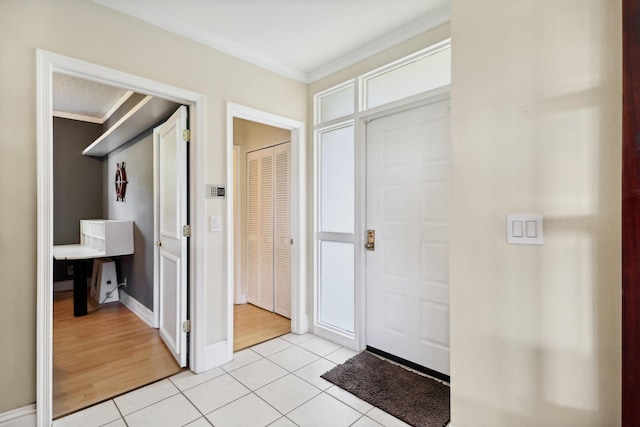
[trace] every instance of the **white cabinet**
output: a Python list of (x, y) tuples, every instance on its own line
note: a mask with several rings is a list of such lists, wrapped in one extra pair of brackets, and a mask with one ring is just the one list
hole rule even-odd
[(134, 242), (133, 221), (125, 220), (80, 220), (80, 235), (81, 245), (90, 247), (105, 257), (132, 254), (134, 251)]

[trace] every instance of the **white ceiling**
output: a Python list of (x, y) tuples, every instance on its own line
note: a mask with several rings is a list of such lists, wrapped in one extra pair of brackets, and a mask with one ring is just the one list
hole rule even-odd
[(117, 88), (67, 75), (58, 73), (53, 73), (53, 106), (54, 116), (101, 124), (133, 93), (123, 88)]
[(265, 68), (304, 82), (314, 81), (450, 20), (449, 0), (179, 0), (92, 0), (98, 3), (117, 10)]
[[(353, 64), (445, 22), (449, 20), (449, 0), (92, 0), (98, 3), (145, 21), (246, 61), (302, 82), (312, 82)], [(57, 115), (101, 124), (128, 96), (125, 90), (111, 87), (56, 73), (54, 77), (54, 109)]]

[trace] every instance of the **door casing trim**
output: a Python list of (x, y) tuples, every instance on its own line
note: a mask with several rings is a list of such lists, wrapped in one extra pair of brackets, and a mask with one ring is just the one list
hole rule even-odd
[(227, 159), (227, 194), (232, 200), (227, 201), (227, 222), (226, 227), (227, 245), (227, 335), (229, 344), (227, 349), (229, 360), (233, 358), (233, 311), (235, 283), (234, 278), (234, 228), (233, 199), (234, 195), (233, 180), (234, 169), (233, 156), (234, 145), (233, 140), (233, 118), (239, 118), (291, 131), (291, 226), (293, 242), (292, 251), (291, 276), (292, 280), (291, 299), (291, 329), (293, 333), (302, 334), (309, 331), (309, 318), (306, 306), (307, 293), (306, 278), (306, 159), (305, 124), (299, 121), (231, 102), (227, 102), (227, 143), (226, 147)]
[[(204, 201), (198, 196), (205, 193), (204, 179), (205, 139), (206, 124), (205, 113), (205, 96), (201, 94), (74, 58), (43, 50), (36, 49), (36, 93), (37, 151), (37, 332), (36, 340), (37, 350), (36, 362), (37, 378), (36, 382), (37, 426), (50, 426), (52, 422), (52, 379), (53, 375), (52, 348), (53, 269), (52, 264), (53, 230), (53, 182), (52, 149), (53, 140), (52, 75), (57, 72), (105, 84), (124, 88), (160, 97), (189, 106), (192, 134), (190, 165), (190, 193), (191, 223), (198, 229), (204, 229)], [(205, 331), (203, 310), (204, 284), (206, 280), (204, 267), (205, 249), (204, 234), (199, 237), (196, 233), (190, 240), (191, 255), (189, 269), (190, 280), (189, 299), (192, 326), (189, 361), (191, 371), (200, 372), (204, 371), (204, 343)]]

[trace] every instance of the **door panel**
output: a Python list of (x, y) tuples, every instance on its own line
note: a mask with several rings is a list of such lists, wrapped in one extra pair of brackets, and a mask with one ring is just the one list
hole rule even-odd
[(290, 199), (290, 143), (285, 143), (274, 147), (274, 250), (275, 254), (274, 265), (274, 311), (278, 314), (290, 318), (291, 294), (291, 262)]
[(183, 139), (183, 133), (187, 125), (187, 108), (182, 106), (164, 123), (154, 129), (154, 179), (156, 191), (155, 222), (156, 247), (155, 252), (156, 266), (156, 279), (159, 289), (159, 327), (161, 336), (182, 368), (186, 365), (187, 347), (186, 349), (187, 335), (182, 326), (187, 319), (187, 269), (183, 267), (187, 259), (187, 238), (183, 236), (182, 226), (188, 224), (187, 211), (187, 144)]
[(247, 199), (248, 249), (248, 289), (247, 302), (273, 312), (273, 193), (273, 158), (271, 149), (247, 153)]
[(259, 248), (260, 256), (259, 260), (260, 276), (257, 305), (267, 310), (274, 311), (273, 288), (273, 155), (272, 150), (260, 150), (264, 152), (260, 162), (260, 205)]
[(247, 156), (247, 237), (247, 276), (248, 280), (247, 287), (247, 302), (255, 304), (258, 298), (259, 269), (258, 271), (259, 259), (258, 245), (259, 239), (259, 158), (252, 156), (250, 152)]
[(247, 224), (248, 246), (247, 250), (248, 280), (247, 302), (257, 306), (290, 318), (291, 291), (290, 194), (290, 142), (275, 146), (247, 153)]
[(373, 120), (367, 124), (367, 228), (376, 231), (375, 251), (367, 251), (367, 341), (368, 345), (439, 372), (449, 375), (449, 273), (448, 269), (449, 245), (449, 101), (447, 100)]
[(178, 340), (180, 336), (180, 326), (176, 320), (178, 317), (182, 296), (179, 288), (180, 274), (180, 264), (179, 259), (165, 252), (161, 252), (160, 257), (160, 282), (161, 286), (160, 299), (161, 320), (160, 325), (160, 334), (167, 345), (171, 348), (177, 348), (179, 345)]

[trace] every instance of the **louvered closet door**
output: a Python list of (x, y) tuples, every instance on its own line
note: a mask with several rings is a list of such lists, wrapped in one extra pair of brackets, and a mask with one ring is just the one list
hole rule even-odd
[(274, 311), (273, 294), (273, 161), (272, 150), (261, 150), (247, 154), (247, 192), (248, 196), (247, 205), (248, 241), (248, 274), (247, 299), (250, 303), (270, 311)]
[(260, 232), (259, 245), (259, 262), (260, 280), (258, 290), (258, 300), (257, 305), (270, 311), (274, 311), (273, 272), (273, 192), (273, 152), (269, 150), (260, 160), (260, 223), (259, 228)]
[(290, 228), (290, 142), (273, 147), (274, 167), (274, 249), (275, 256), (274, 265), (275, 312), (290, 319), (291, 282), (290, 259), (291, 255)]
[(255, 304), (258, 298), (259, 268), (258, 270), (259, 253), (258, 249), (259, 233), (259, 182), (260, 160), (256, 153), (248, 153), (247, 156), (247, 274), (247, 299), (249, 303)]
[(247, 205), (248, 243), (247, 262), (248, 274), (247, 299), (249, 303), (290, 318), (291, 282), (290, 203), (290, 144), (286, 143), (273, 147), (247, 153)]

